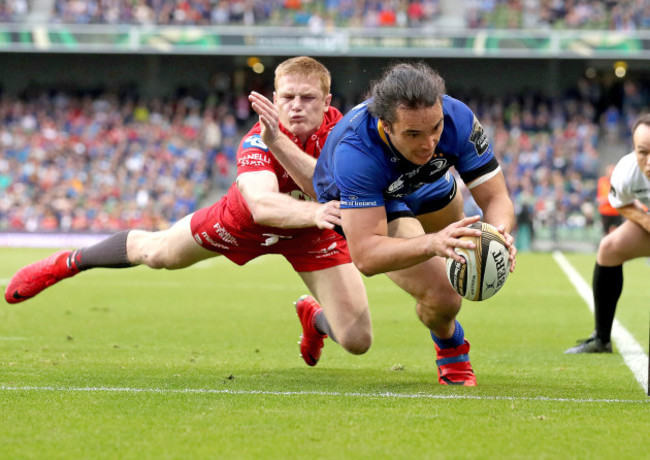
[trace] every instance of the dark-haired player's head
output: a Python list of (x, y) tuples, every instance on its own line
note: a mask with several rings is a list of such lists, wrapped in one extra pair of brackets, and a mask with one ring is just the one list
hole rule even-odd
[(368, 108), (371, 113), (387, 124), (395, 123), (397, 115), (397, 108), (416, 109), (433, 106), (439, 102), (446, 90), (444, 79), (433, 69), (423, 63), (401, 63), (393, 66), (386, 71), (381, 79), (374, 83), (370, 92), (371, 101)]
[(442, 97), (445, 92), (445, 84), (443, 78), (434, 70), (423, 63), (400, 63), (389, 68), (380, 80), (373, 84), (368, 110), (381, 121), (383, 131), (390, 137), (390, 143), (408, 160), (416, 164), (423, 165), (430, 161), (442, 134), (444, 125), (444, 115), (442, 105)]

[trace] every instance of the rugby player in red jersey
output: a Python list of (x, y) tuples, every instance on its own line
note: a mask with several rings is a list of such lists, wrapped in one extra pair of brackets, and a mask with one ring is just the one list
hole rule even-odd
[(237, 154), (238, 175), (236, 181), (218, 202), (184, 217), (167, 230), (154, 232), (133, 229), (119, 232), (96, 244), (82, 249), (61, 251), (21, 269), (11, 279), (5, 291), (7, 303), (17, 303), (33, 297), (57, 282), (92, 268), (125, 268), (143, 264), (156, 269), (179, 269), (222, 254), (240, 266), (263, 254), (282, 254), (300, 276), (313, 296), (302, 296), (295, 305), (303, 330), (300, 348), (303, 359), (311, 367), (318, 362), (325, 337), (329, 336), (352, 354), (363, 354), (370, 346), (373, 338), (365, 288), (360, 274), (351, 262), (345, 239), (332, 229), (341, 222), (338, 201), (321, 204), (308, 197), (314, 193), (310, 175), (301, 178), (298, 167), (291, 171), (305, 190), (300, 187), (272, 154), (274, 149), (302, 150), (316, 159), (329, 133), (342, 114), (330, 104), (330, 73), (322, 64), (311, 58), (303, 56), (286, 60), (276, 67), (274, 104), (258, 93), (251, 94), (251, 101), (261, 120), (241, 140)]

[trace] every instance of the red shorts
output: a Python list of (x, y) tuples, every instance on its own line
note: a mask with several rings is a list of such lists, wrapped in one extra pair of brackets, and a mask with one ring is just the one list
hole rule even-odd
[(191, 218), (191, 231), (196, 241), (204, 248), (221, 254), (237, 264), (242, 265), (259, 256), (266, 254), (282, 254), (297, 272), (306, 272), (320, 270), (351, 262), (346, 240), (339, 234), (331, 230), (323, 230), (316, 228), (284, 229), (260, 226), (253, 223), (251, 216), (241, 216), (237, 209), (228, 205), (227, 195), (213, 205), (196, 211)]

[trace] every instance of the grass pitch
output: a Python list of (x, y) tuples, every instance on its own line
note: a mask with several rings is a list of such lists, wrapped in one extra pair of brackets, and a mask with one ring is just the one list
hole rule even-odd
[[(477, 458), (644, 458), (649, 454), (650, 400), (620, 355), (563, 355), (563, 351), (593, 330), (593, 316), (550, 254), (525, 253), (518, 256), (518, 267), (498, 296), (481, 303), (465, 302), (459, 318), (472, 345), (471, 358), (480, 385), (475, 388), (444, 387), (437, 384), (432, 340), (415, 315), (412, 300), (382, 275), (367, 279), (374, 331), (374, 344), (364, 356), (350, 356), (328, 339), (319, 365), (310, 369), (300, 360), (297, 342), (301, 330), (292, 303), (306, 291), (299, 278), (281, 257), (264, 257), (241, 268), (220, 257), (174, 273), (140, 267), (123, 270), (96, 269), (66, 280), (24, 304), (0, 306), (0, 411), (4, 425), (0, 437), (0, 458), (122, 459), (275, 458), (409, 458), (454, 459)], [(649, 322), (647, 281), (650, 267), (643, 258), (625, 265), (625, 288), (616, 316), (647, 352)], [(2, 289), (16, 269), (52, 252), (38, 249), (0, 249)], [(566, 257), (589, 283), (595, 255), (571, 255)]]

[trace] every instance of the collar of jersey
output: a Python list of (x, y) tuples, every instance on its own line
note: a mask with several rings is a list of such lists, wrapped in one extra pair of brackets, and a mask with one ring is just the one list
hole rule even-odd
[(404, 158), (396, 149), (392, 144), (388, 136), (384, 130), (383, 124), (380, 118), (377, 121), (377, 130), (380, 137), (382, 141), (386, 146), (394, 158), (399, 160), (403, 160)]

